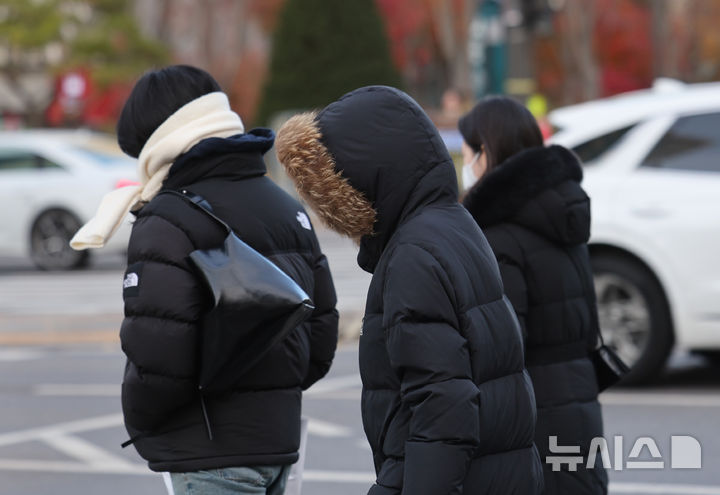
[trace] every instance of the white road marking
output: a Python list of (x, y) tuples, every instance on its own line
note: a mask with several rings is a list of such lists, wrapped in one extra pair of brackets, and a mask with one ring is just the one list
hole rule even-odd
[(351, 428), (320, 420), (313, 418), (308, 418), (308, 434), (329, 438), (348, 437), (352, 436), (353, 432)]
[(629, 483), (611, 482), (609, 486), (610, 495), (619, 494), (629, 494), (638, 495), (643, 494), (666, 495), (720, 495), (720, 486), (691, 485), (687, 484), (643, 483), (627, 482)]
[(123, 414), (113, 414), (111, 415), (101, 416), (47, 426), (0, 434), (0, 446), (5, 446), (30, 441), (41, 440), (60, 435), (103, 429), (112, 427), (123, 426)]
[(30, 360), (35, 360), (43, 358), (46, 354), (44, 351), (28, 348), (16, 348), (12, 349), (4, 349), (0, 350), (0, 361), (8, 362), (12, 362)]
[(163, 472), (162, 475), (163, 481), (168, 494), (169, 495), (175, 495), (174, 489), (172, 484), (172, 480), (169, 472)]
[(654, 393), (637, 393), (607, 392), (600, 395), (600, 402), (604, 405), (643, 406), (689, 407), (720, 407), (720, 398), (716, 395), (670, 393), (666, 394)]
[[(142, 464), (127, 460), (71, 434), (120, 426), (123, 422), (122, 414), (112, 414), (19, 431), (0, 434), (0, 447), (30, 441), (41, 441), (79, 461), (48, 461), (13, 459), (0, 459), (0, 471), (21, 471), (94, 474), (157, 475)], [(720, 495), (720, 485), (700, 485), (630, 482), (610, 482), (610, 495)], [(719, 407), (714, 398), (697, 394), (674, 394), (668, 395), (611, 393), (602, 395), (609, 403), (633, 405), (676, 405), (680, 403), (686, 405)], [(376, 478), (373, 472), (353, 471), (305, 470), (303, 480), (308, 482), (329, 483), (355, 483), (372, 484)], [(309, 417), (308, 433), (324, 437), (351, 437), (353, 430), (347, 427)], [(324, 392), (346, 389), (357, 385), (359, 379), (355, 374), (328, 380)], [(354, 442), (360, 447), (360, 442)]]
[(321, 394), (340, 390), (362, 386), (362, 383), (359, 374), (352, 374), (350, 375), (344, 375), (336, 377), (323, 379), (316, 383), (311, 388), (304, 392), (307, 395)]
[(106, 467), (115, 468), (123, 465), (132, 466), (131, 462), (115, 455), (79, 437), (70, 435), (59, 435), (44, 438), (44, 442), (53, 448), (92, 467), (98, 468), (102, 468)]
[(121, 387), (119, 383), (113, 384), (44, 384), (36, 385), (33, 389), (33, 394), (39, 396), (85, 396), (108, 397), (115, 397), (120, 396), (121, 391)]
[(347, 471), (312, 470), (311, 470), (304, 470), (302, 478), (304, 482), (322, 482), (345, 483), (374, 483), (376, 479), (375, 473), (369, 472)]
[[(121, 392), (121, 388), (118, 382), (114, 384), (42, 384), (34, 386), (32, 390), (33, 395), (37, 396), (56, 397), (119, 397)], [(350, 390), (334, 391), (330, 390), (311, 393), (304, 392), (308, 399), (321, 400), (360, 400), (361, 396), (359, 388), (355, 390)]]
[(364, 439), (357, 439), (355, 442), (355, 446), (363, 450), (368, 450), (366, 451), (371, 452), (371, 449), (367, 440), (363, 438)]
[[(76, 462), (21, 460), (0, 459), (0, 471), (24, 471), (70, 473), (79, 474), (117, 474), (150, 476), (158, 476), (158, 474), (149, 470), (145, 465), (130, 463), (100, 466), (93, 466)], [(720, 486), (656, 483), (626, 482), (621, 483), (611, 482), (609, 488), (610, 495), (630, 494), (635, 495), (720, 495)], [(350, 484), (351, 483), (372, 484), (376, 478), (373, 472), (354, 471), (306, 470), (303, 473), (303, 482)]]
[(119, 464), (112, 466), (108, 465), (96, 466), (78, 462), (62, 461), (44, 461), (30, 460), (0, 459), (0, 470), (13, 471), (55, 472), (62, 473), (93, 474), (117, 474), (140, 475), (151, 475), (158, 476), (158, 474), (149, 470), (146, 465), (127, 463)]
[(330, 400), (343, 400), (360, 401), (361, 397), (361, 393), (359, 389), (355, 389), (357, 390), (352, 390), (320, 393), (312, 394), (306, 398), (309, 400), (315, 400), (319, 401)]
[[(38, 384), (33, 387), (32, 394), (39, 396), (83, 396), (114, 397), (120, 395), (120, 383), (111, 384)], [(328, 395), (322, 398), (360, 399), (360, 391), (351, 389), (361, 386), (360, 378), (356, 375), (348, 375), (321, 381), (303, 394), (311, 397)], [(22, 358), (25, 354), (19, 353), (17, 359)], [(4, 359), (2, 353), (0, 353), (0, 360)], [(38, 357), (43, 356), (39, 352)]]

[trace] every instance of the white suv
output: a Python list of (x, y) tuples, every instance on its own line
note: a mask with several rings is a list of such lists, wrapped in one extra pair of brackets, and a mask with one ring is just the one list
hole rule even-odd
[(704, 353), (717, 358), (720, 347), (720, 83), (687, 85), (671, 80), (658, 80), (651, 89), (559, 109), (549, 114), (550, 121), (558, 130), (550, 141), (571, 148), (586, 165), (584, 186), (592, 200), (592, 236), (590, 245), (603, 336), (633, 368), (627, 383), (639, 383), (649, 380), (661, 370), (673, 346)]

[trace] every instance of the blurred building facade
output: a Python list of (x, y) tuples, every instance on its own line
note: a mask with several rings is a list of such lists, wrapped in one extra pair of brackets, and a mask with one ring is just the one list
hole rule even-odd
[(229, 95), (234, 109), (246, 120), (253, 121), (261, 93), (271, 54), (271, 35), (284, 0), (208, 0), (201, 2), (190, 0), (134, 0), (134, 12), (144, 34), (166, 44), (170, 49), (174, 60), (179, 63), (185, 63), (203, 68), (211, 73)]
[[(393, 60), (402, 77), (403, 88), (430, 109), (437, 108), (433, 115), (440, 124), (452, 127), (457, 115), (485, 92), (505, 92), (523, 99), (540, 94), (550, 108), (650, 86), (655, 78), (663, 76), (690, 82), (720, 80), (720, 2), (698, 0), (375, 0), (384, 20)], [(285, 0), (50, 0), (39, 2), (6, 0), (0, 9), (0, 126), (35, 125), (81, 125), (110, 128), (133, 80), (147, 68), (169, 62), (194, 64), (211, 72), (229, 94), (234, 108), (250, 123), (254, 121), (272, 54), (272, 35)], [(79, 107), (62, 91), (78, 87), (72, 81), (85, 78), (87, 92)]]
[(3, 127), (28, 126), (86, 126), (108, 129), (112, 127), (123, 102), (137, 74), (150, 66), (166, 63), (169, 59), (164, 46), (142, 36), (139, 32), (127, 0), (4, 0), (0, 5), (0, 109)]

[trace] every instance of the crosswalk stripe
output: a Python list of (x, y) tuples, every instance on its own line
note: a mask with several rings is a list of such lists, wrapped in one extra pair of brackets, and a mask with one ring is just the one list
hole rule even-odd
[(609, 486), (610, 495), (619, 494), (623, 494), (642, 495), (646, 494), (661, 495), (720, 495), (720, 485), (708, 486), (684, 484), (655, 483), (619, 482), (611, 482)]
[(324, 421), (314, 418), (308, 418), (308, 434), (329, 438), (348, 437), (352, 436), (353, 430), (350, 428), (337, 424)]
[[(158, 476), (158, 473), (152, 472), (144, 465), (137, 463), (119, 463), (115, 465), (94, 466), (77, 462), (0, 459), (0, 470), (14, 472), (25, 471), (71, 473), (80, 474), (119, 474), (149, 476)], [(659, 483), (625, 482), (610, 482), (609, 489), (609, 495), (720, 495), (720, 485), (699, 485)], [(371, 471), (351, 471), (317, 470), (310, 469), (304, 471), (302, 477), (303, 483), (372, 484), (377, 476)]]
[(40, 440), (45, 438), (59, 435), (83, 432), (115, 427), (123, 425), (123, 417), (121, 413), (82, 419), (41, 427), (37, 427), (8, 433), (0, 434), (0, 446), (6, 446), (29, 441)]
[(686, 393), (688, 394), (676, 393), (657, 393), (635, 392), (631, 393), (615, 392), (608, 392), (600, 395), (600, 401), (603, 406), (653, 406), (676, 407), (708, 407), (715, 408), (720, 407), (720, 397), (711, 395)]
[(42, 440), (54, 449), (90, 466), (97, 468), (103, 468), (108, 467), (112, 469), (124, 466), (129, 468), (133, 467), (131, 462), (119, 457), (104, 449), (77, 436), (62, 434), (46, 437)]

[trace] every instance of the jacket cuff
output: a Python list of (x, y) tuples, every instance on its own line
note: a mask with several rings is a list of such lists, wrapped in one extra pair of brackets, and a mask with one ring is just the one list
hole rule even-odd
[(405, 459), (403, 483), (403, 494), (428, 495), (462, 493), (462, 489), (472, 457), (473, 447), (465, 445), (453, 445), (440, 442), (420, 442), (408, 441), (405, 445)]

